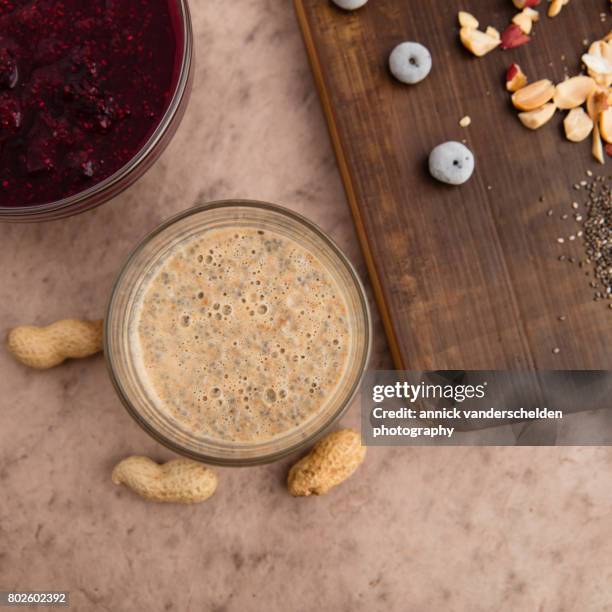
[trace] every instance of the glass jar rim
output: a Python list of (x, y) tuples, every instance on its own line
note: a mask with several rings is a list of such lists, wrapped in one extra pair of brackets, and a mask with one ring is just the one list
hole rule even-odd
[[(116, 392), (128, 413), (150, 436), (167, 448), (181, 455), (210, 464), (231, 467), (238, 467), (271, 463), (314, 443), (324, 435), (343, 415), (350, 406), (358, 392), (370, 360), (372, 347), (372, 316), (365, 288), (355, 268), (348, 258), (332, 238), (314, 223), (302, 215), (282, 206), (261, 201), (241, 199), (227, 199), (197, 205), (170, 217), (144, 237), (133, 249), (127, 257), (114, 280), (105, 312), (104, 325), (104, 354), (108, 372)], [(302, 225), (311, 231), (326, 244), (340, 261), (348, 272), (357, 294), (365, 324), (364, 329), (363, 350), (355, 379), (349, 390), (334, 411), (316, 431), (291, 445), (270, 453), (247, 458), (222, 458), (193, 451), (179, 444), (152, 426), (133, 405), (115, 372), (110, 344), (110, 326), (112, 309), (124, 275), (141, 252), (154, 238), (176, 223), (199, 213), (219, 209), (245, 207), (279, 214)]]
[(193, 32), (188, 0), (177, 0), (180, 10), (179, 21), (182, 26), (183, 45), (181, 63), (172, 98), (160, 122), (138, 152), (125, 164), (114, 173), (98, 183), (84, 190), (62, 199), (46, 203), (27, 206), (0, 206), (0, 221), (28, 221), (33, 220), (42, 215), (53, 215), (50, 219), (62, 218), (57, 215), (63, 211), (68, 211), (74, 207), (74, 214), (81, 213), (101, 205), (106, 200), (101, 200), (92, 206), (87, 206), (79, 210), (79, 205), (91, 198), (114, 187), (142, 165), (164, 137), (168, 129), (172, 124), (181, 107), (181, 103), (188, 89), (193, 60)]

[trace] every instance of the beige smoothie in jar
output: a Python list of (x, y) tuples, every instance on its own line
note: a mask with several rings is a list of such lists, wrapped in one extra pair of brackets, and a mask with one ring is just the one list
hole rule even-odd
[(176, 452), (204, 462), (232, 466), (242, 466), (269, 462), (309, 447), (343, 415), (357, 392), (369, 360), (371, 341), (371, 320), (367, 298), (356, 271), (334, 242), (306, 218), (274, 204), (244, 200), (231, 200), (199, 205), (180, 213), (153, 230), (131, 253), (116, 278), (105, 316), (104, 347), (111, 380), (128, 413), (153, 437)]
[(256, 443), (268, 440), (300, 427), (322, 409), (337, 388), (345, 373), (352, 339), (343, 292), (317, 255), (288, 237), (272, 231), (237, 225), (203, 232), (169, 250), (149, 273), (141, 289), (130, 331), (130, 339), (141, 377), (149, 387), (158, 409), (184, 429), (196, 436), (240, 443)]

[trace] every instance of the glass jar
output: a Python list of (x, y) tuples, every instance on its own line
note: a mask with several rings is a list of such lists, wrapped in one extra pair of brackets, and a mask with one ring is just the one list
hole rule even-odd
[(30, 206), (0, 206), (0, 221), (15, 222), (30, 222), (47, 221), (65, 218), (91, 209), (113, 198), (130, 186), (146, 172), (160, 156), (174, 135), (184, 114), (190, 94), (193, 75), (193, 35), (190, 14), (187, 0), (176, 0), (177, 10), (173, 16), (179, 23), (175, 24), (177, 43), (180, 53), (177, 57), (177, 65), (173, 96), (160, 122), (135, 156), (115, 173), (90, 188), (60, 200), (49, 203)]
[[(342, 415), (357, 392), (369, 359), (371, 340), (371, 317), (364, 289), (352, 265), (334, 242), (316, 226), (298, 214), (274, 205), (258, 202), (238, 200), (217, 202), (192, 208), (168, 220), (144, 239), (128, 257), (114, 284), (106, 313), (104, 341), (106, 359), (112, 381), (120, 398), (130, 414), (151, 436), (176, 452), (207, 463), (226, 465), (246, 465), (270, 462), (311, 444), (328, 430)], [(153, 390), (149, 388), (130, 333), (137, 321), (137, 309), (151, 274), (158, 269), (159, 262), (180, 245), (211, 230), (225, 227), (244, 227), (275, 232), (302, 246), (319, 260), (340, 289), (346, 308), (351, 340), (342, 377), (334, 390), (322, 402), (321, 408), (298, 427), (261, 442), (241, 443), (196, 435), (158, 408)]]

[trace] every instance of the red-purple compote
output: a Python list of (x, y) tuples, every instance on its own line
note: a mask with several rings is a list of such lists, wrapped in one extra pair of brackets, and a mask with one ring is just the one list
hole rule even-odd
[(54, 202), (92, 187), (125, 166), (141, 149), (160, 122), (172, 98), (176, 84), (180, 51), (176, 2), (170, 0), (0, 0), (0, 206), (17, 207)]

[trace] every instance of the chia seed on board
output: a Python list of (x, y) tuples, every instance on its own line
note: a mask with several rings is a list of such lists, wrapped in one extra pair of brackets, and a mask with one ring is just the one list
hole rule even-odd
[(587, 205), (587, 217), (584, 223), (584, 242), (587, 259), (592, 263), (596, 283), (598, 283), (594, 297), (595, 300), (606, 299), (612, 299), (612, 194), (610, 184), (610, 177), (598, 177), (589, 186), (589, 199)]
[[(591, 180), (574, 184), (573, 188), (586, 194), (586, 199), (583, 204), (584, 212), (580, 213), (574, 213), (573, 217), (576, 223), (580, 225), (580, 230), (565, 237), (559, 236), (556, 241), (560, 244), (565, 244), (566, 240), (580, 242), (583, 247), (583, 255), (577, 260), (580, 268), (590, 267), (591, 275), (587, 270), (586, 275), (592, 278), (588, 283), (593, 292), (593, 301), (610, 300), (608, 305), (612, 310), (612, 190), (611, 186), (612, 176), (594, 176), (588, 170), (587, 175)], [(559, 260), (574, 263), (576, 259), (565, 254), (560, 256)], [(570, 205), (574, 211), (580, 208), (580, 204), (574, 202)]]

